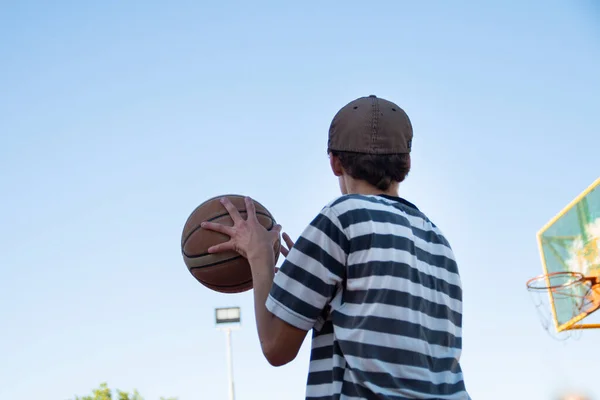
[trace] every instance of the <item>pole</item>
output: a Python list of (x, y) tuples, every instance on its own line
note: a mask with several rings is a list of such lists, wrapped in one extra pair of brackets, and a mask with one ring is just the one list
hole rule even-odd
[(228, 366), (229, 384), (229, 400), (234, 400), (235, 398), (234, 393), (233, 370), (232, 350), (231, 341), (231, 329), (227, 327), (226, 331), (227, 349)]

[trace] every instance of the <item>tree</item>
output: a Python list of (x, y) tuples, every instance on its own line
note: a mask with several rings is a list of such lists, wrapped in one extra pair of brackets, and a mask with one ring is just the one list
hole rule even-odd
[[(115, 391), (117, 397), (113, 397), (112, 391), (108, 386), (106, 382), (99, 384), (99, 388), (93, 390), (91, 395), (81, 397), (75, 396), (74, 400), (144, 400), (144, 398), (134, 389), (132, 393), (125, 392), (117, 389)], [(160, 397), (160, 400), (179, 400), (175, 397)]]

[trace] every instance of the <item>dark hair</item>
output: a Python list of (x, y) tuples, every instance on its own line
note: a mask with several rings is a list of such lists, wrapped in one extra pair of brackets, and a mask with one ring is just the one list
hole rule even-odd
[(380, 190), (386, 190), (391, 186), (392, 182), (402, 182), (408, 174), (411, 165), (410, 154), (401, 154), (379, 155), (335, 151), (327, 150), (334, 156), (338, 157), (345, 171), (353, 178), (359, 180), (363, 180), (374, 186)]

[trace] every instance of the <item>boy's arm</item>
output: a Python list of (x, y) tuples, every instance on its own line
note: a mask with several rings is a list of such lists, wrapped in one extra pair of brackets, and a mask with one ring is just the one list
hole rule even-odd
[(307, 227), (289, 252), (278, 273), (274, 275), (274, 257), (272, 252), (262, 254), (250, 260), (253, 273), (255, 312), (258, 333), (264, 355), (271, 364), (277, 366), (283, 365), (293, 360), (296, 356), (308, 331), (313, 327), (316, 321), (335, 293), (337, 286), (344, 278), (348, 244), (348, 240), (334, 211), (326, 207)]

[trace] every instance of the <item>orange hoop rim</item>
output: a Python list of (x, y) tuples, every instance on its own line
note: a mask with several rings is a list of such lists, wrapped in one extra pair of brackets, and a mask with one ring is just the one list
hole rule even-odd
[[(539, 275), (528, 280), (526, 283), (528, 290), (533, 291), (537, 291), (554, 290), (564, 288), (590, 280), (590, 281), (596, 281), (596, 278), (586, 277), (583, 273), (568, 271), (562, 271), (560, 272), (556, 272)], [(563, 277), (567, 280), (563, 283), (551, 285), (547, 284), (549, 280), (558, 277)], [(538, 286), (534, 284), (544, 281), (544, 284)]]

